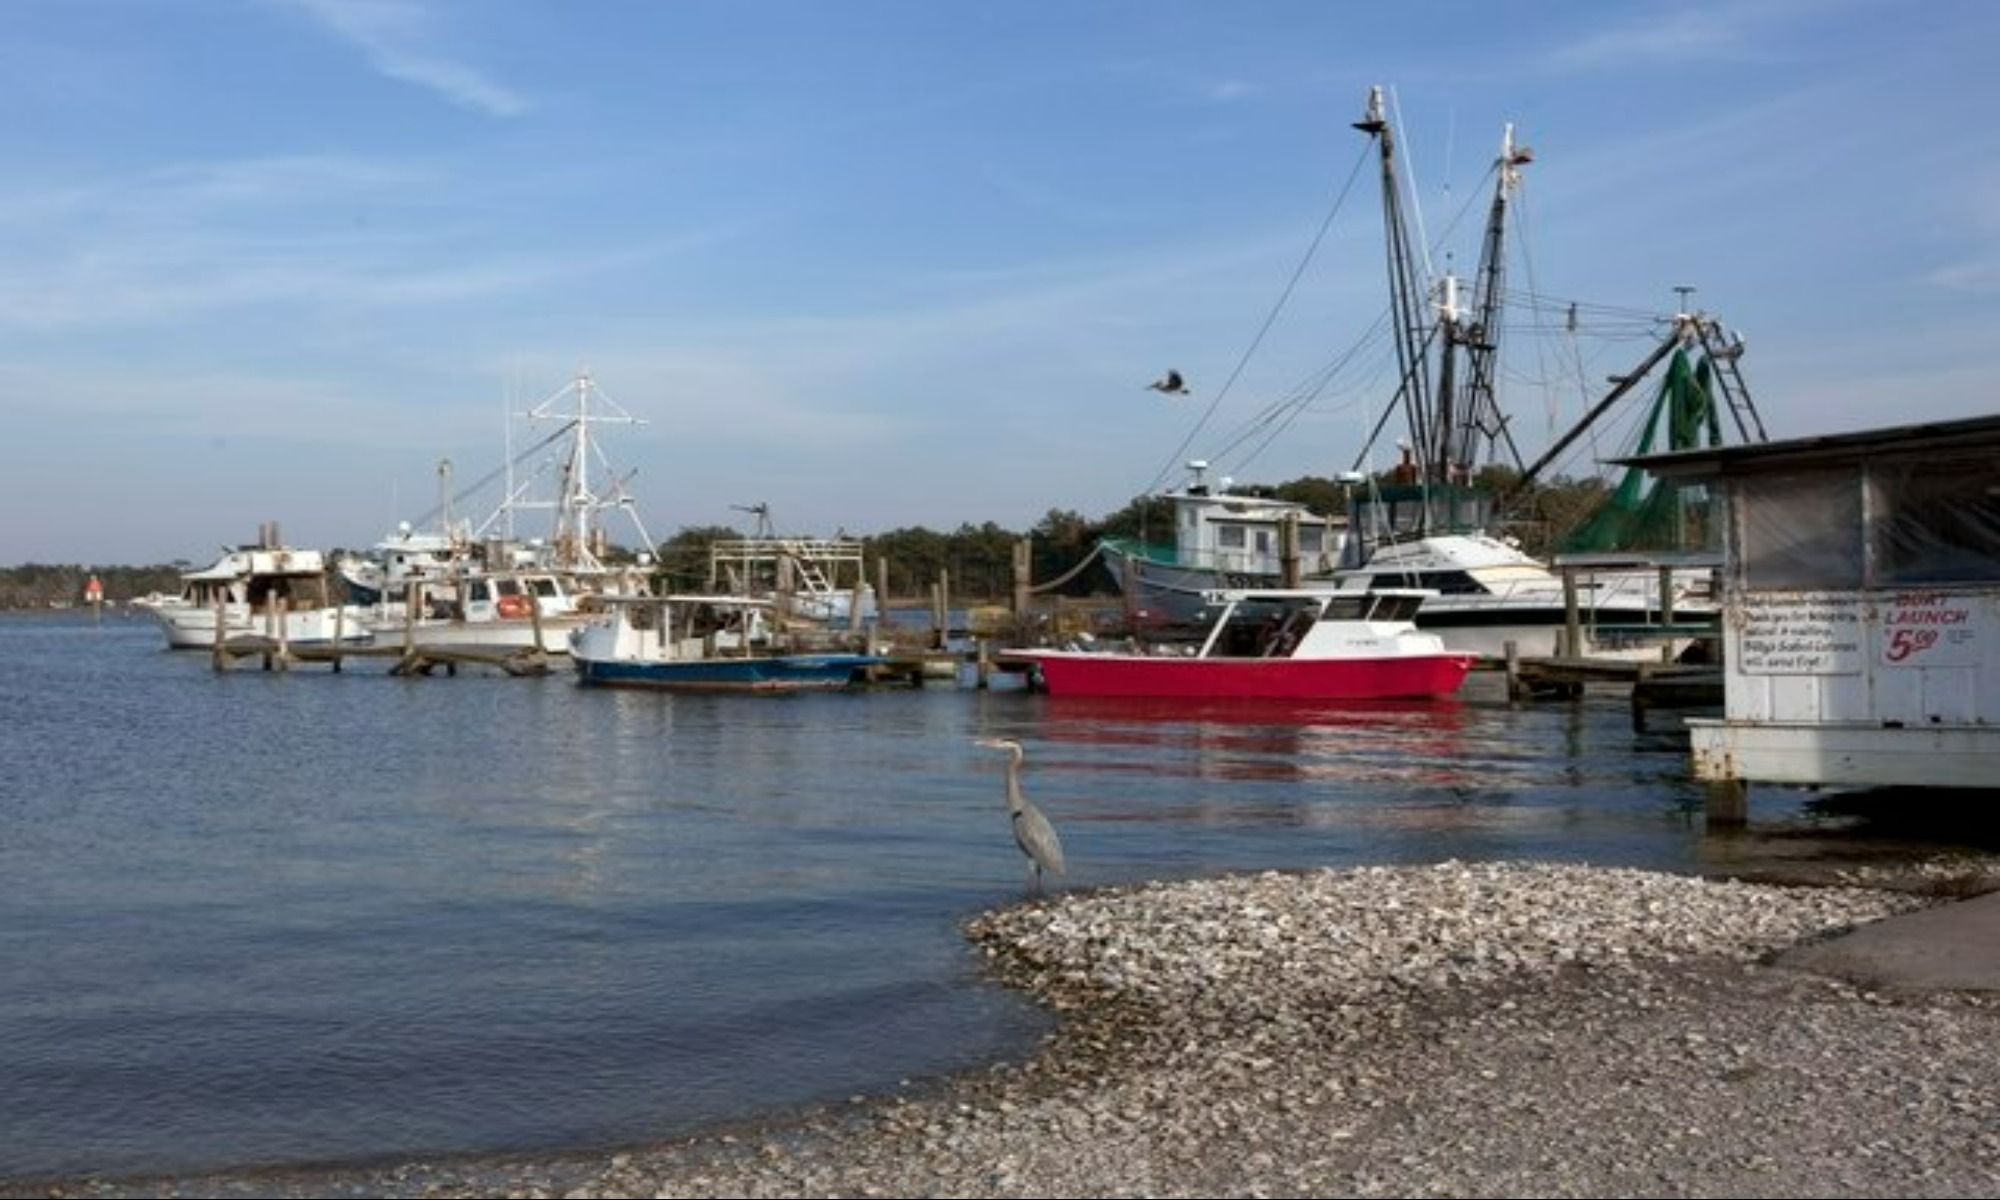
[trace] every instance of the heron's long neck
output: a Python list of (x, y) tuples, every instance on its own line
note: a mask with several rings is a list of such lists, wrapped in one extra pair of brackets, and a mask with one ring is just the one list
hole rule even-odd
[(1023, 758), (1022, 752), (1017, 747), (1011, 753), (1008, 765), (1006, 780), (1007, 804), (1010, 812), (1018, 813), (1023, 810), (1024, 804), (1020, 784), (1020, 775)]

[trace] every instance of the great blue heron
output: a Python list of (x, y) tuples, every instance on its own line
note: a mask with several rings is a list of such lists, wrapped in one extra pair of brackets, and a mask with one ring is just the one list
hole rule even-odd
[(1006, 799), (1016, 843), (1031, 862), (1035, 892), (1040, 892), (1044, 870), (1059, 875), (1064, 872), (1064, 858), (1060, 840), (1053, 826), (1039, 809), (1024, 798), (1020, 785), (1020, 775), (1025, 753), (1019, 742), (1007, 739), (977, 739), (976, 744), (984, 747), (1006, 750), (1010, 755), (1006, 777)]
[(1169, 369), (1161, 379), (1147, 385), (1147, 389), (1159, 391), (1168, 395), (1185, 395), (1189, 392), (1180, 373), (1175, 369)]

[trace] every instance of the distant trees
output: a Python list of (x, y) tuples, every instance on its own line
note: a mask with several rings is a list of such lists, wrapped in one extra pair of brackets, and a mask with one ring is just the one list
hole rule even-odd
[(25, 564), (0, 570), (0, 609), (41, 609), (64, 605), (83, 605), (86, 581), (94, 574), (100, 581), (106, 603), (121, 603), (132, 598), (156, 592), (171, 594), (180, 591), (179, 573), (189, 567), (185, 562), (148, 566), (89, 566), (73, 564)]
[[(1128, 537), (1169, 544), (1175, 535), (1173, 502), (1163, 496), (1142, 495), (1095, 521), (1074, 510), (1050, 509), (1025, 535), (988, 522), (941, 532), (913, 525), (862, 538), (867, 561), (887, 560), (890, 593), (898, 599), (925, 595), (941, 570), (949, 572), (955, 597), (999, 600), (1011, 593), (1013, 546), (1021, 536), (1031, 538), (1031, 577), (1040, 584), (1058, 578), (1084, 561), (1103, 537)], [(82, 603), (84, 583), (93, 572), (102, 582), (107, 601), (121, 601), (153, 592), (176, 593), (187, 562), (138, 567), (30, 564), (0, 569), (0, 608), (19, 609)], [(1556, 478), (1527, 488), (1510, 503), (1505, 527), (1531, 555), (1547, 556), (1563, 537), (1609, 497), (1609, 487), (1599, 479)], [(748, 536), (727, 525), (686, 526), (655, 548), (659, 578), (669, 589), (690, 590), (706, 587), (710, 547), (718, 540)], [(1324, 477), (1306, 476), (1275, 485), (1237, 484), (1233, 491), (1301, 503), (1323, 515), (1344, 514), (1352, 488)], [(1060, 589), (1071, 595), (1112, 592), (1116, 585), (1107, 572), (1093, 566)], [(1498, 496), (1508, 493), (1518, 476), (1510, 468), (1490, 466), (1474, 476), (1474, 486)]]

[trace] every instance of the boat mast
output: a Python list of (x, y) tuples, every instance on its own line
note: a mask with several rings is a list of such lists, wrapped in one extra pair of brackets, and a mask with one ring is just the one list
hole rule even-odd
[[(1530, 151), (1515, 144), (1512, 124), (1505, 126), (1496, 167), (1497, 178), (1474, 288), (1471, 320), (1461, 302), (1459, 280), (1449, 272), (1437, 281), (1434, 306), (1411, 244), (1401, 182), (1394, 163), (1393, 134), (1383, 109), (1382, 88), (1371, 88), (1366, 116), (1353, 126), (1377, 139), (1380, 148), (1384, 215), (1394, 336), (1401, 375), (1398, 392), (1408, 423), (1413, 464), (1421, 482), (1463, 482), (1489, 445), (1504, 441), (1518, 464), (1520, 459), (1494, 395), (1504, 287), (1504, 236), (1508, 209), (1520, 180), (1520, 168), (1533, 158)], [(1393, 409), (1393, 404), (1378, 422), (1354, 467), (1359, 470)], [(1438, 353), (1436, 384), (1430, 379), (1429, 351), (1434, 344)], [(1462, 352), (1466, 361), (1462, 373), (1458, 360)]]
[(1393, 134), (1384, 109), (1382, 87), (1371, 87), (1365, 117), (1352, 126), (1374, 138), (1378, 144), (1392, 318), (1400, 379), (1399, 392), (1417, 453), (1427, 461), (1432, 440), (1430, 384), (1426, 367), (1426, 324), (1423, 314), (1425, 288), (1412, 252), (1395, 157)]
[(1494, 392), (1501, 324), (1505, 267), (1504, 236), (1508, 208), (1520, 181), (1520, 168), (1532, 161), (1532, 151), (1515, 143), (1513, 124), (1506, 124), (1495, 166), (1497, 179), (1482, 248), (1474, 304), (1477, 315), (1472, 324), (1454, 326), (1454, 343), (1465, 346), (1467, 378), (1450, 425), (1455, 437), (1446, 448), (1446, 465), (1468, 478), (1485, 449), (1504, 441), (1518, 470), (1522, 461)]
[[(555, 501), (554, 566), (568, 570), (599, 571), (597, 513), (609, 508), (626, 508), (631, 514), (646, 550), (653, 548), (624, 491), (624, 479), (613, 479), (605, 496), (594, 492), (590, 477), (591, 456), (601, 454), (591, 440), (591, 426), (607, 424), (644, 424), (614, 403), (594, 382), (586, 368), (569, 384), (528, 412), (529, 418), (562, 420), (573, 435), (567, 456), (561, 466), (559, 493)], [(558, 412), (558, 406), (573, 396), (573, 408)]]

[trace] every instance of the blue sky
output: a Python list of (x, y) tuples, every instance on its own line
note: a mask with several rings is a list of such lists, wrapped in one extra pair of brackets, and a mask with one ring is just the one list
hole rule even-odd
[[(18, 0), (0, 7), (0, 264), (0, 563), (197, 560), (277, 519), (293, 544), (362, 546), (432, 506), (440, 457), (468, 480), (503, 460), (502, 414), (553, 393), (581, 368), (647, 425), (607, 435), (653, 534), (744, 519), (730, 506), (766, 502), (785, 531), (826, 534), (989, 521), (1025, 529), (1053, 507), (1101, 516), (1151, 486), (1241, 359), (1329, 211), (1333, 222), (1298, 287), (1188, 453), (1212, 454), (1236, 426), (1354, 346), (1385, 306), (1379, 208), (1371, 176), (1333, 207), (1364, 145), (1350, 128), (1372, 83), (1394, 89), (1429, 239), (1469, 273), (1502, 121), (1532, 146), (1510, 282), (1545, 296), (1666, 314), (1679, 284), (1750, 339), (1744, 370), (1775, 436), (1995, 412), (1991, 347), (2000, 291), (1999, 5), (1795, 0), (1670, 4), (1017, 3), (526, 3), (474, 0)], [(1569, 358), (1530, 337), (1526, 311), (1502, 348), (1515, 431), (1531, 454), (1649, 345), (1642, 321)], [(1304, 409), (1238, 477), (1271, 481), (1346, 469), (1388, 388), (1364, 363)], [(1196, 394), (1167, 399), (1142, 387), (1172, 365)]]

